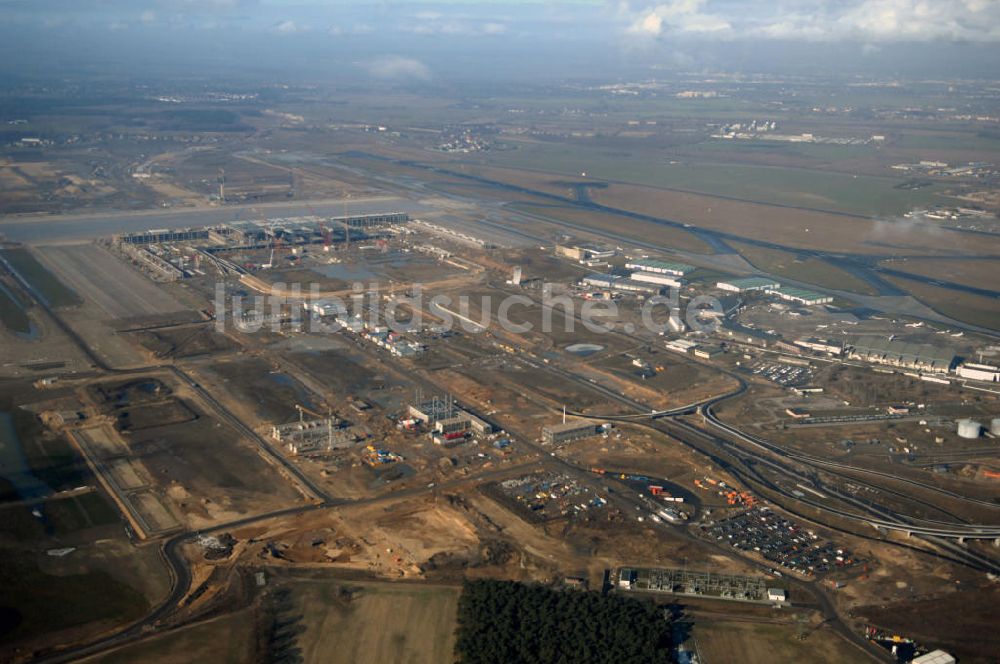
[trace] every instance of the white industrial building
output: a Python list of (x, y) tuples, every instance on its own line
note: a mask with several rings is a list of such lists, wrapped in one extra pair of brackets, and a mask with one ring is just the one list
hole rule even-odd
[(633, 271), (669, 275), (678, 277), (682, 277), (696, 269), (694, 266), (682, 263), (669, 262), (646, 258), (631, 259), (625, 263), (625, 268)]
[(586, 285), (602, 288), (612, 288), (618, 279), (618, 278), (613, 275), (605, 274), (593, 274), (585, 276), (582, 280), (582, 283)]
[(627, 292), (655, 293), (660, 291), (661, 287), (654, 284), (641, 282), (636, 280), (616, 275), (606, 274), (592, 274), (583, 278), (582, 283), (585, 285), (605, 289)]
[(322, 317), (331, 317), (346, 313), (346, 311), (342, 302), (336, 302), (329, 300), (316, 300), (311, 302), (304, 302), (303, 307), (312, 314)]
[(954, 657), (945, 651), (939, 649), (927, 653), (911, 660), (911, 664), (955, 664), (956, 660)]
[(956, 373), (961, 377), (973, 380), (992, 382), (1000, 381), (1000, 368), (989, 365), (970, 363), (964, 363), (956, 369)]
[(769, 289), (777, 289), (781, 284), (770, 279), (761, 277), (748, 277), (717, 282), (716, 287), (724, 291), (735, 292), (739, 293), (753, 291), (765, 291)]
[(783, 287), (764, 288), (766, 294), (773, 295), (778, 297), (783, 300), (804, 305), (815, 305), (828, 304), (833, 302), (833, 297), (805, 289), (785, 286)]
[(844, 349), (841, 344), (823, 339), (807, 338), (809, 339), (801, 339), (794, 341), (794, 345), (819, 353), (824, 353), (835, 356), (839, 356), (843, 353)]
[(636, 271), (631, 274), (632, 281), (649, 283), (676, 288), (680, 288), (683, 283), (680, 279), (674, 278), (661, 273), (646, 272)]
[(777, 588), (767, 588), (767, 597), (768, 601), (783, 602), (787, 601), (787, 594), (785, 590)]
[(629, 568), (621, 568), (619, 575), (618, 584), (620, 588), (631, 589), (638, 576), (636, 570)]
[(685, 339), (677, 339), (666, 342), (665, 346), (667, 350), (671, 350), (675, 352), (687, 353), (698, 347), (698, 343)]

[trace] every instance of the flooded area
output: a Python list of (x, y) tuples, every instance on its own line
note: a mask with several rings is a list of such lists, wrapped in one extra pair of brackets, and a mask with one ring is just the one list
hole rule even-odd
[(0, 412), (0, 477), (12, 485), (19, 498), (23, 500), (32, 500), (44, 498), (52, 493), (50, 487), (33, 475), (26, 458), (11, 415), (6, 412)]
[(0, 324), (21, 338), (36, 339), (39, 333), (37, 328), (28, 315), (26, 309), (16, 296), (2, 283), (0, 283)]

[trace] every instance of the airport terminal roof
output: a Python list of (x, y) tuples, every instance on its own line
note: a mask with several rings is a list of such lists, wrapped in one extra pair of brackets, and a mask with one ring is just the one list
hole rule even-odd
[(923, 364), (932, 365), (943, 370), (947, 370), (954, 359), (955, 355), (953, 350), (928, 344), (921, 344), (913, 343), (881, 337), (869, 336), (871, 337), (859, 337), (853, 344), (856, 353), (863, 355), (876, 356), (894, 362), (910, 364)]

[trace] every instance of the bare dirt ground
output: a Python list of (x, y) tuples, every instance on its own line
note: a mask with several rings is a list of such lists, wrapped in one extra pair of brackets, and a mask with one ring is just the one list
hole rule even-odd
[(450, 506), (446, 500), (421, 499), (417, 501), (350, 507), (334, 512), (305, 515), (291, 523), (286, 522), (246, 528), (238, 533), (241, 538), (252, 537), (257, 543), (246, 548), (248, 555), (265, 551), (265, 543), (271, 542), (284, 562), (306, 565), (321, 565), (367, 572), (389, 578), (422, 576), (429, 561), (440, 554), (466, 559), (475, 556), (479, 543), (472, 515)]
[(915, 639), (926, 647), (939, 647), (953, 654), (962, 662), (988, 664), (996, 661), (996, 655), (1000, 650), (1000, 636), (997, 632), (995, 608), (1000, 597), (1000, 590), (993, 584), (987, 588), (970, 588), (965, 592), (953, 592), (906, 599), (889, 603), (858, 607), (856, 613), (877, 627)]

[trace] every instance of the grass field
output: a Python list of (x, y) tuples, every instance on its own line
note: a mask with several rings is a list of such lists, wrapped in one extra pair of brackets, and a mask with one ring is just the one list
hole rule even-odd
[(345, 594), (341, 582), (295, 581), (292, 586), (306, 629), (298, 639), (304, 661), (332, 664), (382, 664), (386, 662), (397, 664), (446, 664), (454, 661), (454, 635), (459, 588), (409, 584), (375, 583), (349, 584), (350, 594)]
[(755, 165), (702, 162), (695, 163), (674, 161), (664, 155), (641, 150), (605, 150), (562, 144), (521, 143), (519, 149), (490, 154), (490, 165), (542, 171), (560, 175), (577, 176), (584, 172), (593, 178), (742, 199), (748, 201), (851, 213), (867, 216), (900, 215), (915, 207), (921, 207), (940, 202), (941, 186), (937, 185), (914, 191), (895, 188), (904, 180), (888, 177), (860, 176), (836, 172)]
[(83, 660), (89, 664), (131, 664), (137, 662), (147, 662), (153, 664), (186, 664), (190, 662), (212, 662), (216, 664), (241, 664), (254, 661), (254, 622), (251, 610), (242, 610), (215, 619), (185, 627), (175, 631), (138, 642), (105, 654)]
[(1000, 300), (938, 287), (899, 277), (885, 276), (886, 280), (906, 290), (919, 300), (943, 314), (960, 321), (1000, 331)]
[(596, 233), (611, 232), (645, 242), (656, 243), (667, 249), (676, 249), (703, 254), (712, 253), (711, 247), (691, 233), (669, 226), (611, 215), (568, 206), (537, 205), (526, 203), (517, 203), (510, 206), (519, 211), (591, 229)]
[(0, 250), (4, 259), (53, 307), (65, 307), (79, 305), (82, 301), (79, 296), (64, 284), (43, 266), (38, 261), (27, 249), (21, 248)]
[(759, 269), (772, 274), (828, 288), (842, 290), (865, 295), (876, 295), (877, 291), (866, 282), (822, 260), (810, 257), (805, 259), (800, 259), (793, 253), (730, 241), (730, 245), (752, 264)]
[(743, 664), (770, 664), (774, 662), (809, 662), (813, 664), (838, 664), (842, 662), (854, 662), (867, 661), (867, 656), (837, 635), (825, 630), (814, 632), (805, 640), (798, 639), (798, 626), (793, 624), (767, 624), (712, 621), (705, 623), (696, 623), (694, 633), (701, 664), (727, 664), (734, 661)]
[(947, 281), (970, 286), (989, 288), (996, 290), (1000, 284), (1000, 258), (992, 258), (987, 260), (975, 259), (942, 259), (920, 258), (904, 261), (894, 261), (882, 263), (887, 267), (913, 274), (925, 276), (933, 279)]

